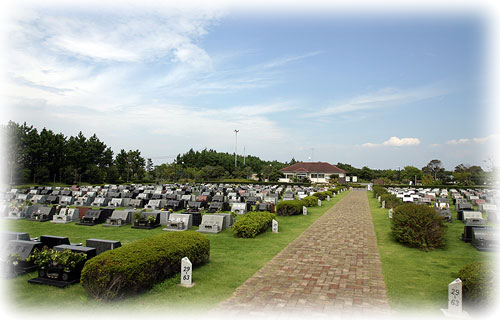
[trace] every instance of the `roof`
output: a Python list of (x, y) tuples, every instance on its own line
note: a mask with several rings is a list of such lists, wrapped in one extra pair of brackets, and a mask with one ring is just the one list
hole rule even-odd
[(284, 172), (304, 172), (325, 173), (346, 173), (345, 171), (337, 167), (326, 162), (299, 162), (284, 168), (279, 171)]

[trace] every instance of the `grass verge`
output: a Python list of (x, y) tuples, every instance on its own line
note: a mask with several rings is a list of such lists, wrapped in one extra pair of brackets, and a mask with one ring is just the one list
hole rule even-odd
[[(101, 302), (89, 297), (81, 285), (76, 284), (63, 289), (42, 285), (28, 284), (27, 279), (36, 277), (36, 273), (21, 276), (14, 279), (2, 280), (2, 284), (8, 287), (9, 306), (17, 310), (33, 311), (57, 307), (58, 311), (119, 310), (134, 310), (160, 311), (178, 308), (191, 308), (196, 307), (209, 308), (229, 297), (237, 288), (284, 248), (330, 208), (343, 198), (347, 191), (328, 201), (324, 201), (322, 207), (308, 207), (308, 216), (276, 217), (279, 224), (279, 234), (274, 234), (269, 230), (253, 239), (235, 238), (231, 228), (216, 235), (209, 234), (211, 249), (210, 262), (193, 270), (193, 281), (197, 284), (192, 288), (186, 288), (176, 285), (180, 282), (179, 275), (159, 283), (146, 293), (110, 303)], [(98, 225), (91, 227), (77, 225), (73, 223), (63, 225), (22, 220), (4, 221), (4, 226), (11, 231), (27, 232), (33, 237), (45, 234), (63, 236), (68, 236), (72, 243), (81, 242), (85, 245), (85, 240), (91, 238), (119, 240), (124, 244), (163, 232), (160, 228), (149, 230), (133, 229), (129, 226), (115, 228)]]
[(447, 308), (447, 285), (457, 278), (457, 274), (460, 269), (471, 262), (488, 260), (497, 258), (497, 254), (492, 252), (480, 252), (471, 245), (460, 240), (464, 227), (464, 223), (456, 219), (457, 214), (452, 204), (450, 208), (453, 218), (453, 223), (447, 223), (446, 242), (444, 247), (425, 252), (415, 248), (409, 248), (393, 240), (390, 227), (390, 220), (388, 216), (388, 209), (382, 209), (377, 201), (373, 196), (373, 192), (367, 192), (381, 260), (388, 298), (392, 309), (396, 311), (414, 312), (423, 310), (440, 313), (439, 308)]

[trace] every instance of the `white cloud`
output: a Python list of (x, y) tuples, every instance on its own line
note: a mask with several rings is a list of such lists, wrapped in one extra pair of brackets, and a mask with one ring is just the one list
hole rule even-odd
[(370, 110), (382, 108), (398, 106), (414, 102), (442, 96), (448, 94), (451, 90), (435, 85), (430, 85), (426, 86), (408, 89), (388, 88), (384, 88), (374, 93), (361, 95), (354, 97), (343, 103), (332, 104), (312, 115), (313, 116), (328, 116), (354, 112), (364, 110)]
[(416, 138), (399, 138), (394, 136), (380, 144), (370, 143), (365, 143), (361, 145), (364, 147), (381, 147), (388, 146), (388, 147), (392, 146), (396, 147), (409, 146), (415, 146), (420, 144), (420, 139)]
[(448, 140), (445, 144), (452, 145), (475, 144), (483, 144), (491, 142), (493, 142), (499, 139), (499, 135), (497, 134), (492, 134), (485, 137), (473, 138), (465, 138)]

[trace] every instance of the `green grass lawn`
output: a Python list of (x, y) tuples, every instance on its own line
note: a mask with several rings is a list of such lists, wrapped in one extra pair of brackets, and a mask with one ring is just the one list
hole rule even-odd
[[(274, 234), (269, 230), (253, 239), (235, 238), (230, 228), (218, 234), (207, 234), (211, 245), (210, 262), (193, 270), (193, 281), (197, 284), (192, 288), (185, 288), (177, 285), (180, 281), (179, 274), (156, 285), (148, 292), (111, 303), (97, 301), (87, 295), (86, 291), (79, 283), (63, 289), (42, 285), (29, 284), (26, 280), (36, 277), (36, 273), (27, 274), (14, 279), (2, 280), (2, 284), (8, 286), (10, 303), (13, 308), (33, 311), (42, 306), (48, 309), (57, 305), (60, 310), (101, 310), (101, 308), (115, 310), (141, 310), (156, 311), (179, 307), (211, 307), (231, 296), (235, 289), (256, 272), (268, 261), (276, 255), (324, 213), (348, 193), (345, 192), (327, 202), (323, 201), (323, 207), (308, 208), (308, 216), (276, 217), (279, 224), (279, 234)], [(115, 228), (98, 225), (93, 227), (76, 225), (75, 223), (59, 224), (21, 220), (9, 220), (4, 222), (4, 228), (11, 231), (28, 232), (31, 237), (46, 235), (68, 236), (71, 243), (85, 242), (86, 239), (95, 238), (121, 241), (122, 245), (163, 232), (160, 227), (152, 230), (133, 229), (129, 226)]]
[(382, 209), (371, 191), (368, 193), (372, 217), (376, 233), (388, 298), (392, 309), (399, 311), (429, 311), (438, 313), (440, 308), (447, 308), (447, 285), (457, 278), (458, 271), (464, 266), (472, 262), (498, 258), (497, 253), (477, 251), (471, 244), (459, 240), (464, 228), (464, 222), (455, 219), (457, 214), (453, 205), (449, 205), (453, 218), (453, 223), (447, 223), (446, 243), (445, 247), (426, 252), (418, 249), (407, 247), (393, 240), (391, 236), (390, 223), (388, 216), (388, 209)]

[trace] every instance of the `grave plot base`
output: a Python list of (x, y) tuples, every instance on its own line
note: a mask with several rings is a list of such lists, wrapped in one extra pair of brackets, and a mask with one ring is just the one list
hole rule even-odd
[(61, 221), (56, 221), (52, 220), (51, 223), (62, 224), (66, 224), (78, 221), (78, 220)]
[(102, 224), (103, 227), (122, 227), (127, 225), (131, 225), (129, 224), (124, 224), (120, 225), (112, 224)]
[(471, 319), (471, 318), (467, 312), (463, 311), (460, 313), (455, 312), (451, 312), (447, 309), (441, 309), (441, 310), (443, 314), (446, 318), (465, 319)]
[(76, 225), (92, 226), (94, 226), (97, 224), (93, 223), (87, 223), (77, 222)]
[(68, 281), (55, 280), (46, 278), (38, 277), (37, 278), (29, 279), (28, 281), (29, 283), (38, 284), (42, 284), (54, 286), (61, 288), (63, 288), (69, 285), (74, 284), (79, 282), (79, 279), (76, 279)]
[(477, 249), (479, 251), (490, 252), (494, 252), (498, 251), (498, 247), (481, 247), (476, 245), (472, 243), (471, 243), (473, 247)]
[(7, 216), (3, 218), (11, 220), (17, 220), (26, 219), (26, 217), (19, 217)]
[(132, 226), (132, 228), (139, 229), (145, 229), (149, 230), (154, 229), (160, 226), (161, 225), (145, 226), (136, 225)]
[(48, 219), (38, 219), (26, 218), (27, 221), (33, 221), (42, 222), (46, 222), (50, 220)]
[(164, 228), (161, 230), (166, 231), (185, 231), (188, 229), (176, 229)]

